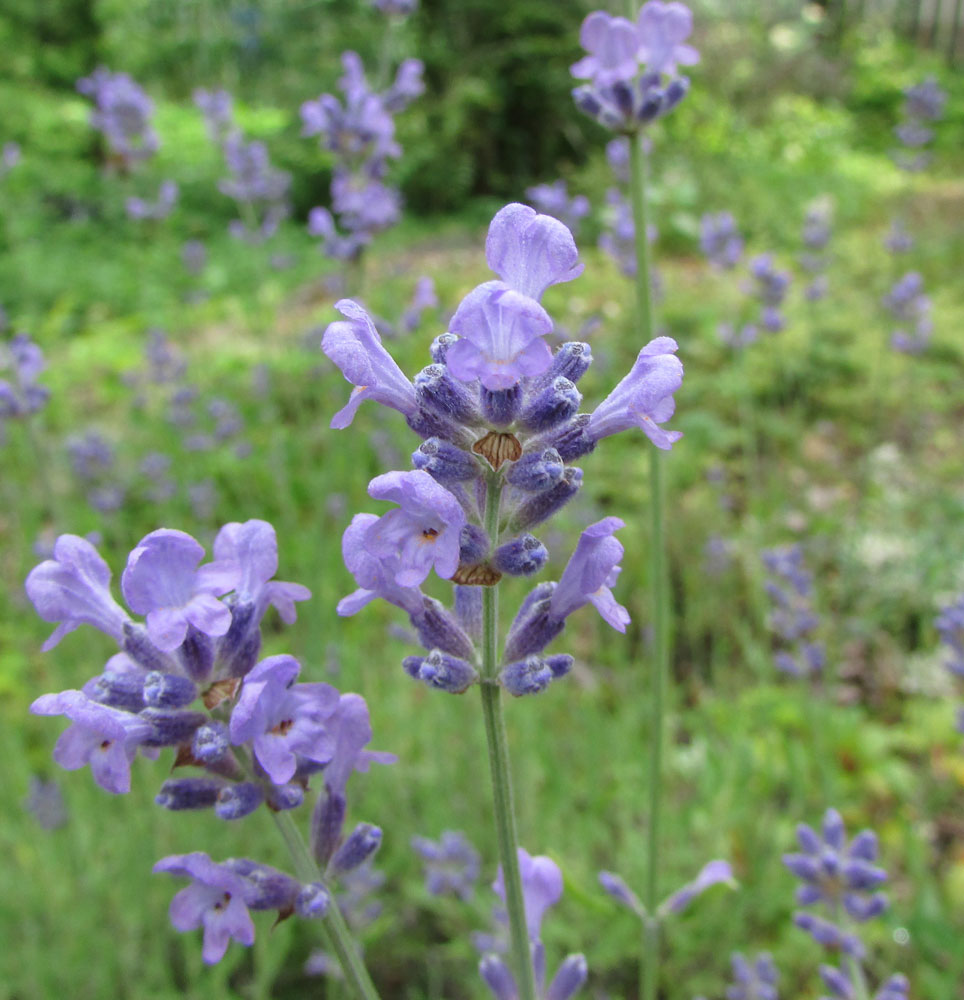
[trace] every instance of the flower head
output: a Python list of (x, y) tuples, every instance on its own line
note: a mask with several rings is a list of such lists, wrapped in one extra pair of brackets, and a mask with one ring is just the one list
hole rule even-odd
[(617, 82), (631, 79), (636, 74), (638, 67), (639, 39), (634, 25), (626, 18), (613, 16), (603, 11), (594, 11), (585, 18), (580, 30), (580, 44), (589, 54), (571, 66), (571, 74), (578, 79), (589, 79), (599, 86), (606, 86)]
[(649, 72), (675, 74), (677, 65), (690, 66), (699, 62), (700, 56), (696, 49), (684, 43), (691, 33), (693, 20), (691, 11), (681, 2), (664, 3), (659, 0), (651, 0), (643, 5), (637, 21), (641, 57)]

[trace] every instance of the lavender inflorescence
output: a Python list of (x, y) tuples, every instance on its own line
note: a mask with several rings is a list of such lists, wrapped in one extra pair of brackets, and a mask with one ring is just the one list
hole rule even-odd
[(804, 554), (800, 545), (770, 550), (762, 553), (762, 561), (769, 576), (764, 586), (774, 605), (769, 620), (771, 630), (782, 646), (775, 655), (775, 664), (781, 672), (794, 677), (819, 677), (822, 673), (826, 659), (823, 645), (814, 637), (821, 621), (812, 606), (813, 576), (804, 566)]
[(930, 77), (904, 90), (903, 118), (893, 131), (902, 148), (894, 153), (895, 161), (900, 168), (909, 172), (918, 172), (926, 168), (932, 158), (927, 148), (934, 138), (932, 124), (942, 117), (948, 95), (941, 89), (934, 78)]
[(77, 81), (77, 90), (94, 101), (95, 107), (90, 116), (90, 124), (104, 135), (110, 150), (124, 170), (130, 170), (135, 164), (151, 158), (159, 149), (159, 140), (152, 122), (154, 108), (153, 103), (140, 86), (127, 73), (114, 73), (101, 65), (89, 76)]
[[(935, 621), (935, 625), (942, 641), (950, 654), (950, 658), (944, 664), (955, 677), (964, 678), (964, 597), (959, 597), (951, 604), (943, 608)], [(958, 711), (956, 729), (964, 735), (964, 707)]]
[(49, 398), (49, 389), (37, 380), (47, 367), (40, 347), (24, 333), (18, 333), (4, 344), (0, 344), (0, 373), (8, 371), (11, 378), (0, 378), (0, 420), (29, 418), (44, 408)]
[(478, 852), (464, 833), (447, 830), (442, 833), (437, 842), (417, 835), (411, 842), (413, 850), (422, 858), (426, 890), (433, 895), (453, 894), (463, 900), (471, 899), (480, 873), (481, 859)]
[(910, 271), (897, 280), (883, 299), (883, 305), (898, 326), (892, 331), (891, 344), (894, 349), (906, 354), (921, 354), (929, 347), (933, 331), (931, 299), (925, 294), (923, 279), (919, 272)]

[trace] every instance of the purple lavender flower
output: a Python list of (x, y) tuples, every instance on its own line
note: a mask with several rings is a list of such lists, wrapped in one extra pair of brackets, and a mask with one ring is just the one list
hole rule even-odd
[(920, 355), (929, 345), (933, 329), (931, 314), (932, 302), (923, 290), (923, 277), (917, 272), (908, 272), (898, 280), (883, 299), (883, 304), (900, 326), (893, 331), (891, 339), (892, 347), (904, 353)]
[(11, 171), (17, 166), (21, 159), (21, 148), (19, 144), (12, 141), (7, 141), (0, 149), (0, 181)]
[(447, 349), (446, 364), (454, 377), (463, 381), (479, 379), (485, 388), (491, 390), (510, 389), (524, 377), (540, 375), (548, 369), (552, 358), (551, 350), (543, 338), (552, 331), (553, 325), (549, 315), (536, 300), (509, 287), (501, 282), (490, 281), (479, 286), (467, 295), (460, 304), (450, 324), (450, 331), (461, 338)]
[(413, 837), (411, 843), (413, 849), (422, 858), (426, 889), (432, 895), (454, 894), (464, 901), (471, 899), (480, 869), (480, 855), (464, 833), (449, 830), (443, 832), (438, 842), (419, 836)]
[(207, 636), (218, 637), (227, 632), (231, 622), (230, 610), (216, 598), (233, 589), (239, 576), (239, 568), (232, 562), (214, 562), (199, 568), (198, 564), (204, 556), (204, 548), (188, 534), (174, 529), (160, 529), (146, 536), (130, 554), (122, 579), (122, 590), (129, 607), (138, 614), (145, 614), (148, 633), (153, 643), (164, 652), (171, 652), (184, 642), (190, 625)]
[(762, 952), (750, 963), (741, 953), (734, 953), (731, 957), (733, 983), (727, 990), (727, 1000), (778, 1000), (779, 995), (777, 989), (778, 973), (769, 953)]
[(322, 342), (322, 350), (339, 367), (346, 379), (355, 386), (347, 405), (332, 418), (331, 426), (340, 429), (350, 425), (359, 406), (366, 399), (372, 399), (398, 410), (407, 416), (413, 416), (417, 409), (414, 387), (382, 345), (381, 339), (370, 316), (359, 304), (349, 299), (343, 299), (336, 303), (336, 308), (348, 321), (335, 321), (326, 329)]
[(372, 4), (376, 9), (385, 14), (403, 17), (412, 13), (417, 8), (417, 0), (371, 0)]
[(641, 7), (637, 22), (640, 45), (640, 55), (649, 72), (675, 74), (677, 65), (690, 66), (699, 62), (700, 56), (696, 49), (684, 43), (691, 33), (693, 20), (691, 11), (682, 3), (651, 0)]
[(39, 616), (46, 621), (60, 623), (41, 648), (45, 651), (51, 649), (67, 634), (83, 624), (90, 624), (121, 642), (128, 616), (112, 596), (109, 589), (111, 571), (92, 544), (80, 536), (60, 535), (55, 543), (53, 559), (44, 561), (30, 572), (26, 580), (25, 589)]
[[(610, 188), (606, 193), (607, 208), (604, 217), (604, 228), (598, 239), (598, 246), (612, 258), (624, 276), (634, 278), (637, 271), (637, 263), (635, 237), (635, 226), (631, 206), (627, 197), (618, 188)], [(661, 291), (661, 281), (658, 271), (654, 268), (651, 272), (651, 280), (654, 295), (658, 297)], [(651, 223), (647, 229), (647, 241), (652, 245), (658, 237), (658, 229)]]
[(934, 122), (942, 117), (947, 96), (932, 76), (921, 83), (906, 89), (903, 111), (904, 118), (894, 129), (898, 141), (906, 148), (895, 153), (895, 161), (899, 167), (910, 172), (923, 170), (930, 162), (930, 154), (923, 149), (934, 138), (934, 131), (924, 122)]
[(946, 662), (947, 669), (958, 676), (964, 677), (964, 596), (956, 598), (955, 602), (941, 609), (939, 616), (935, 619), (935, 625), (939, 633), (941, 641), (946, 645), (951, 655), (951, 659)]
[(737, 229), (734, 217), (728, 211), (714, 214), (705, 214), (701, 220), (701, 235), (700, 248), (714, 266), (729, 271), (738, 263), (742, 255), (744, 244), (743, 238)]
[(803, 549), (799, 546), (763, 551), (762, 560), (769, 576), (764, 586), (774, 605), (770, 618), (770, 627), (784, 647), (775, 654), (775, 664), (780, 671), (794, 677), (817, 677), (823, 670), (825, 659), (823, 646), (814, 640), (813, 634), (821, 623), (812, 606), (812, 575), (803, 565)]
[(129, 218), (137, 220), (148, 220), (159, 221), (165, 219), (172, 211), (177, 201), (180, 189), (174, 180), (163, 180), (160, 186), (156, 200), (151, 202), (139, 197), (129, 197), (125, 204), (125, 209)]
[(678, 913), (688, 906), (694, 899), (715, 885), (726, 883), (732, 885), (734, 884), (732, 869), (729, 863), (724, 860), (713, 860), (704, 865), (695, 879), (678, 889), (661, 904), (659, 910), (664, 913)]
[(405, 330), (412, 332), (420, 325), (423, 313), (428, 309), (438, 309), (439, 301), (433, 279), (428, 276), (421, 276), (416, 283), (411, 302), (402, 319), (402, 325)]
[(612, 16), (603, 11), (594, 11), (585, 18), (581, 27), (579, 39), (582, 46), (589, 54), (570, 67), (573, 77), (592, 80), (594, 84), (603, 87), (632, 78), (637, 73), (640, 42), (634, 25), (625, 18)]
[(46, 404), (49, 397), (49, 390), (37, 382), (37, 378), (45, 370), (46, 365), (42, 351), (26, 334), (21, 333), (14, 336), (0, 353), (0, 370), (12, 368), (13, 380), (0, 379), (0, 418), (25, 418), (37, 412)]
[(589, 214), (590, 206), (588, 198), (583, 195), (576, 195), (570, 198), (565, 181), (560, 179), (552, 183), (540, 184), (526, 189), (526, 195), (539, 212), (560, 220), (573, 235), (577, 235), (580, 223)]
[(54, 760), (66, 770), (75, 770), (89, 765), (96, 783), (111, 793), (124, 794), (130, 791), (130, 766), (140, 744), (150, 733), (150, 724), (139, 716), (91, 701), (82, 691), (68, 690), (57, 694), (46, 694), (35, 700), (31, 706), (31, 713), (39, 715), (66, 715), (73, 724), (60, 735), (54, 750)]
[(254, 926), (245, 903), (245, 885), (243, 877), (226, 865), (214, 863), (206, 853), (194, 852), (189, 854), (168, 856), (155, 863), (153, 871), (191, 878), (191, 884), (174, 895), (170, 908), (170, 920), (177, 931), (185, 932), (204, 927), (203, 959), (208, 964), (217, 964), (225, 954), (229, 941), (233, 939), (246, 946), (252, 946), (254, 939)]
[(894, 219), (884, 239), (884, 244), (887, 250), (894, 254), (905, 253), (913, 249), (914, 240), (901, 219)]
[(236, 129), (233, 114), (233, 98), (227, 90), (208, 91), (203, 89), (196, 89), (193, 94), (194, 103), (201, 112), (211, 141), (219, 145), (223, 143)]
[(373, 600), (381, 598), (413, 614), (421, 613), (424, 605), (424, 597), (417, 586), (400, 586), (396, 581), (396, 576), (401, 570), (401, 555), (399, 551), (386, 559), (370, 554), (365, 546), (366, 535), (378, 523), (377, 515), (362, 513), (355, 516), (343, 536), (342, 552), (346, 566), (355, 578), (360, 588), (339, 602), (337, 609), (339, 616), (351, 616)]
[(460, 534), (466, 520), (462, 507), (451, 493), (435, 481), (427, 472), (417, 470), (409, 472), (390, 472), (371, 480), (368, 491), (374, 499), (388, 500), (399, 504), (399, 508), (384, 515), (367, 530), (363, 544), (372, 556), (389, 559), (400, 558), (399, 568), (395, 571), (395, 582), (402, 587), (413, 587), (425, 580), (433, 567), (442, 579), (452, 578), (459, 564)]
[(182, 264), (189, 275), (196, 276), (203, 271), (207, 263), (207, 251), (204, 243), (199, 240), (188, 240), (182, 245), (181, 252)]
[(681, 432), (664, 430), (659, 425), (670, 419), (675, 411), (673, 395), (682, 384), (683, 366), (675, 354), (678, 349), (676, 341), (667, 337), (658, 337), (641, 350), (631, 371), (593, 412), (586, 429), (589, 439), (596, 441), (634, 426), (640, 428), (659, 449), (668, 450), (682, 437)]
[(96, 106), (90, 117), (91, 125), (103, 133), (111, 149), (119, 158), (125, 169), (154, 155), (159, 147), (159, 141), (151, 123), (153, 103), (138, 84), (127, 73), (113, 73), (104, 67), (99, 67), (89, 76), (77, 81), (77, 90), (92, 98)]
[(230, 731), (232, 744), (250, 743), (255, 756), (269, 778), (277, 785), (287, 784), (295, 774), (299, 757), (324, 765), (329, 763), (334, 753), (334, 739), (329, 727), (339, 703), (338, 691), (324, 683), (293, 684), (300, 671), (300, 664), (290, 655), (267, 657), (247, 674), (239, 697), (231, 716)]
[[(538, 941), (541, 936), (541, 925), (546, 911), (560, 900), (563, 890), (562, 874), (558, 865), (547, 856), (532, 856), (524, 848), (518, 848), (518, 857), (528, 933), (531, 941)], [(491, 887), (505, 904), (505, 890), (503, 873), (500, 865), (496, 879)]]

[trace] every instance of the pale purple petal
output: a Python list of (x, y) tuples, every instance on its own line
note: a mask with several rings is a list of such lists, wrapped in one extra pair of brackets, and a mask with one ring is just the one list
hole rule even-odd
[(624, 633), (629, 620), (628, 612), (616, 602), (609, 588), (614, 584), (619, 572), (618, 564), (624, 552), (623, 545), (614, 537), (614, 532), (624, 526), (624, 522), (615, 517), (608, 517), (585, 529), (550, 599), (550, 615), (559, 621), (587, 603), (592, 603), (609, 625)]
[(182, 606), (190, 600), (195, 590), (198, 564), (204, 556), (204, 549), (194, 538), (184, 532), (172, 529), (160, 529), (146, 536), (130, 554), (122, 579), (122, 590), (128, 604), (135, 613), (146, 614), (156, 608)]
[[(563, 890), (562, 872), (553, 860), (547, 856), (531, 856), (524, 848), (518, 848), (518, 856), (528, 931), (531, 942), (539, 940), (541, 924), (545, 912), (561, 898)], [(493, 888), (505, 903), (505, 891), (503, 871), (500, 866)]]
[(226, 634), (231, 625), (231, 612), (225, 605), (210, 593), (199, 593), (188, 603), (184, 610), (185, 618), (201, 632), (212, 637), (218, 637)]
[(184, 641), (187, 632), (188, 622), (183, 608), (158, 608), (147, 613), (146, 618), (147, 631), (152, 643), (160, 650), (164, 652), (171, 652), (179, 647)]

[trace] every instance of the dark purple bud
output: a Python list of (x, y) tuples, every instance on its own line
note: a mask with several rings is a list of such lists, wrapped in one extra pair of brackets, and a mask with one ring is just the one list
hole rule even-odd
[(644, 906), (635, 894), (618, 874), (607, 871), (600, 871), (598, 877), (600, 884), (608, 894), (640, 916), (645, 916), (646, 911)]
[(213, 720), (207, 722), (199, 727), (194, 734), (192, 742), (192, 754), (196, 760), (206, 765), (215, 763), (225, 757), (230, 748), (230, 740), (228, 728), (223, 722)]
[(484, 529), (477, 525), (467, 524), (461, 528), (459, 539), (460, 546), (459, 555), (460, 564), (471, 566), (480, 563), (488, 554), (490, 550), (490, 541)]
[(479, 421), (478, 399), (462, 382), (451, 377), (444, 365), (435, 364), (426, 367), (415, 376), (416, 399), (421, 409), (433, 412), (458, 423), (475, 423)]
[(565, 471), (565, 467), (558, 451), (553, 448), (526, 453), (510, 467), (506, 477), (508, 483), (518, 489), (528, 492), (541, 492), (560, 482)]
[(543, 522), (556, 513), (575, 496), (582, 484), (583, 474), (580, 468), (571, 467), (566, 469), (563, 478), (554, 486), (533, 496), (520, 505), (512, 516), (509, 527), (512, 532), (523, 531)]
[(455, 442), (465, 446), (470, 446), (475, 435), (470, 433), (459, 423), (443, 415), (427, 409), (418, 409), (415, 414), (406, 417), (407, 424), (418, 435), (426, 439), (436, 437)]
[(796, 831), (797, 839), (802, 850), (809, 854), (818, 854), (822, 848), (822, 844), (820, 838), (812, 828), (805, 824), (799, 824)]
[(479, 975), (497, 1000), (517, 1000), (518, 990), (512, 974), (501, 958), (493, 954), (485, 956), (479, 963)]
[(305, 791), (301, 785), (293, 783), (282, 785), (272, 785), (267, 791), (267, 802), (270, 808), (278, 812), (284, 811), (300, 807), (304, 803)]
[(197, 688), (193, 681), (182, 675), (152, 671), (144, 677), (143, 690), (144, 701), (151, 707), (172, 709), (183, 708), (194, 702), (197, 697)]
[(868, 898), (849, 892), (844, 894), (843, 901), (845, 910), (856, 920), (862, 922), (875, 918), (880, 915), (886, 910), (888, 903), (887, 896), (883, 893), (876, 893)]
[(795, 894), (796, 902), (800, 905), (813, 905), (824, 899), (824, 895), (821, 889), (817, 885), (807, 884), (797, 888)]
[(531, 534), (525, 533), (498, 548), (494, 555), (493, 564), (500, 572), (515, 576), (529, 576), (541, 570), (548, 560), (548, 551), (542, 542)]
[(184, 641), (178, 650), (178, 655), (181, 663), (190, 677), (199, 682), (203, 681), (209, 676), (214, 664), (214, 642), (210, 637), (200, 631), (189, 623)]
[(558, 376), (528, 402), (521, 416), (521, 422), (529, 429), (536, 432), (544, 432), (571, 419), (578, 411), (582, 396), (573, 382), (563, 376)]
[(475, 654), (473, 643), (453, 615), (436, 599), (425, 597), (422, 612), (411, 615), (410, 619), (423, 646), (430, 651), (437, 648), (453, 656), (471, 661)]
[(545, 662), (552, 673), (554, 679), (558, 679), (568, 674), (571, 670), (574, 663), (574, 658), (568, 654), (554, 654), (545, 658)]
[(549, 447), (556, 449), (563, 461), (569, 463), (593, 451), (596, 446), (596, 440), (590, 438), (587, 432), (587, 426), (591, 418), (591, 414), (578, 414), (568, 423), (563, 425), (540, 437), (536, 446), (544, 448)]
[(685, 97), (689, 90), (690, 82), (687, 77), (678, 77), (671, 81), (666, 88), (663, 106), (662, 113), (667, 113), (675, 108)]
[(504, 654), (504, 658), (513, 661), (540, 652), (563, 631), (565, 621), (548, 617), (549, 602), (545, 601), (536, 606), (519, 627), (513, 626), (507, 638)]
[(231, 858), (224, 861), (224, 866), (242, 876), (245, 881), (244, 902), (247, 907), (254, 910), (286, 910), (293, 907), (301, 886), (299, 882), (285, 873), (266, 865), (258, 863), (246, 858)]
[(336, 878), (357, 868), (377, 851), (382, 841), (382, 830), (376, 826), (361, 822), (338, 848), (327, 867), (327, 874)]
[(844, 848), (846, 836), (844, 824), (839, 812), (832, 808), (827, 810), (824, 816), (822, 829), (824, 842), (832, 848), (839, 851)]
[(508, 692), (516, 697), (538, 693), (546, 689), (553, 679), (553, 674), (543, 658), (536, 655), (529, 655), (524, 660), (508, 664), (503, 668), (500, 674), (500, 679), (503, 686)]
[(223, 787), (219, 795), (214, 808), (215, 814), (223, 820), (236, 820), (248, 815), (257, 809), (262, 803), (264, 796), (263, 790), (260, 785), (252, 782), (243, 782)]
[(858, 891), (873, 889), (887, 880), (887, 873), (882, 869), (860, 859), (855, 859), (844, 863), (842, 870), (843, 876), (849, 889)]
[(821, 853), (820, 858), (820, 865), (824, 874), (830, 878), (834, 878), (840, 874), (841, 858), (836, 852), (825, 848)]
[(227, 674), (232, 677), (244, 677), (256, 664), (261, 650), (261, 635), (256, 613), (256, 605), (252, 602), (238, 602), (231, 607), (231, 624), (227, 633), (219, 642), (217, 650), (217, 659), (226, 669)]
[(455, 585), (454, 609), (457, 619), (467, 634), (476, 640), (480, 640), (482, 633), (482, 588), (477, 586), (465, 586)]
[(826, 965), (819, 965), (819, 972), (825, 984), (834, 996), (846, 1000), (852, 1000), (854, 995), (851, 980), (842, 970)]
[(176, 667), (175, 661), (166, 654), (156, 648), (151, 641), (144, 626), (129, 622), (125, 622), (123, 627), (124, 637), (122, 648), (138, 665), (149, 671), (172, 672)]
[(427, 657), (408, 656), (403, 661), (403, 668), (409, 676), (424, 683), (430, 687), (456, 694), (462, 693), (478, 680), (478, 673), (471, 663), (448, 655), (435, 648)]
[(543, 383), (549, 384), (557, 377), (563, 377), (574, 383), (578, 382), (592, 364), (593, 359), (590, 344), (583, 342), (568, 342), (563, 344), (555, 354), (550, 367), (546, 374), (540, 381), (540, 388)]
[(469, 481), (478, 477), (480, 471), (478, 462), (471, 453), (437, 437), (433, 437), (423, 442), (411, 457), (415, 468), (429, 473), (435, 480), (441, 484)]
[(347, 805), (344, 795), (328, 792), (319, 796), (312, 815), (310, 839), (312, 852), (316, 860), (323, 867), (327, 865), (340, 839), (345, 818)]
[(223, 786), (221, 782), (207, 778), (185, 778), (183, 779), (169, 779), (164, 782), (155, 798), (156, 804), (173, 811), (201, 809), (213, 807)]
[(878, 843), (876, 834), (871, 830), (867, 829), (860, 832), (855, 836), (851, 842), (848, 852), (849, 856), (854, 859), (861, 859), (867, 861), (873, 861), (876, 859), (878, 850)]
[(571, 1000), (580, 989), (585, 982), (588, 974), (588, 967), (585, 957), (579, 953), (569, 956), (562, 962), (545, 995), (546, 1000)]
[(304, 919), (322, 919), (327, 912), (331, 902), (331, 895), (325, 886), (318, 882), (312, 882), (302, 887), (295, 901), (295, 912)]
[(144, 676), (139, 672), (116, 672), (108, 670), (85, 685), (84, 692), (88, 698), (101, 704), (135, 713), (140, 711), (145, 707)]
[(430, 347), (430, 354), (434, 363), (438, 365), (445, 364), (446, 356), (448, 349), (460, 339), (455, 335), (447, 332), (435, 337)]
[(482, 387), (481, 392), (482, 415), (488, 423), (500, 426), (506, 426), (512, 423), (517, 417), (522, 404), (522, 394), (521, 385), (517, 384), (509, 388), (492, 390)]
[(174, 746), (191, 741), (196, 730), (208, 721), (208, 716), (201, 712), (183, 711), (147, 707), (138, 715), (151, 725), (151, 733), (142, 741), (142, 745), (150, 747), (159, 747)]

